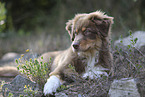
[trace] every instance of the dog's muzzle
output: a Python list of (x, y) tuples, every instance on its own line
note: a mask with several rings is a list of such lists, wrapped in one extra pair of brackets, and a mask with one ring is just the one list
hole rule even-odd
[(78, 50), (79, 48), (79, 43), (75, 43), (72, 45), (75, 50)]

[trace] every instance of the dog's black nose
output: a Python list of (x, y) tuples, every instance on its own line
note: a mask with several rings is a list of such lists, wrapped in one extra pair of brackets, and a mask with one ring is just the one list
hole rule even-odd
[(74, 43), (73, 46), (76, 50), (77, 49), (79, 48), (79, 44), (78, 43)]

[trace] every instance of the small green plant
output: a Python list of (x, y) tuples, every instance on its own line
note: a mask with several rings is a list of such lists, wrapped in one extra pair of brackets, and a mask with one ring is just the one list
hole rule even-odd
[(6, 82), (5, 81), (1, 81), (0, 84), (0, 91), (1, 91), (3, 86)]
[(10, 92), (9, 91), (8, 97), (13, 97), (13, 94)]
[[(38, 90), (33, 90), (32, 87), (28, 86), (30, 85), (26, 86), (27, 85), (25, 85), (24, 89), (25, 87), (24, 92), (28, 95), (24, 97), (35, 97), (35, 96), (38, 92)], [(23, 97), (22, 94), (21, 96)]]
[[(138, 40), (138, 38), (134, 38), (132, 34), (132, 31), (129, 31), (129, 35), (130, 35), (130, 42), (132, 43), (130, 45), (128, 45), (128, 50), (130, 53), (128, 53), (128, 58), (125, 59), (136, 69), (140, 69), (140, 67), (141, 65), (139, 66), (139, 64), (137, 63), (138, 58), (135, 56), (136, 47), (135, 47), (135, 44), (137, 43)], [(134, 59), (135, 61), (133, 61)], [(139, 67), (139, 68), (138, 67)]]
[(135, 47), (136, 42), (137, 44), (138, 38), (134, 38), (132, 34), (132, 31), (129, 31), (130, 40), (131, 44), (129, 45), (128, 46), (129, 51), (132, 52), (133, 49), (134, 51)]
[[(17, 66), (17, 68), (19, 71), (20, 72), (25, 75), (30, 79), (33, 81), (35, 81), (38, 85), (39, 83), (39, 85), (42, 89), (45, 83), (46, 83), (47, 79), (49, 76), (48, 76), (50, 72), (50, 67), (49, 69), (51, 62), (51, 58), (49, 62), (50, 63), (45, 63), (42, 61), (38, 62), (38, 61), (37, 59), (33, 59), (31, 58), (28, 60), (23, 60), (24, 54), (23, 55), (22, 53), (21, 58), (18, 59), (20, 60), (16, 60), (16, 63), (20, 65)], [(29, 50), (26, 50), (26, 52), (29, 52)], [(43, 57), (40, 58), (43, 60)]]
[(75, 71), (75, 67), (70, 64), (68, 66), (71, 70)]
[(68, 87), (64, 85), (61, 85), (57, 90), (58, 92), (64, 90), (66, 90)]

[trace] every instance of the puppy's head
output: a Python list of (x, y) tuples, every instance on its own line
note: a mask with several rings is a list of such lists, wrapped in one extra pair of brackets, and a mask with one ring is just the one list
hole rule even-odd
[(68, 32), (70, 36), (72, 41), (72, 45), (73, 51), (85, 52), (91, 50), (99, 50), (101, 47), (102, 42), (102, 38), (109, 37), (110, 33), (110, 29), (113, 22), (113, 17), (110, 17), (99, 11), (94, 12), (89, 14), (77, 14), (73, 19), (68, 21), (66, 24), (66, 29)]

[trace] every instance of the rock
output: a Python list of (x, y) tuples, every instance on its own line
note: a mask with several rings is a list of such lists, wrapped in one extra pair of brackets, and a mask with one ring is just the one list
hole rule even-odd
[(3, 56), (0, 61), (7, 62), (15, 62), (15, 60), (21, 58), (21, 55), (23, 55), (22, 59), (20, 60), (29, 60), (31, 57), (33, 59), (38, 57), (38, 54), (36, 53), (32, 53), (20, 54), (13, 52), (9, 52), (4, 55)]
[(108, 95), (110, 96), (108, 97), (140, 97), (140, 95), (137, 88), (136, 81), (134, 79), (130, 78), (123, 78), (119, 80), (114, 80), (111, 85)]
[(6, 53), (5, 56), (4, 54), (1, 60), (12, 60), (20, 56), (20, 54), (13, 52), (8, 52), (10, 53)]
[[(143, 46), (145, 45), (145, 32), (143, 31), (136, 31), (136, 32), (132, 34), (132, 39), (131, 36), (125, 37), (127, 38), (120, 39), (114, 42), (114, 45), (118, 45), (117, 46), (121, 45), (125, 46), (132, 45), (131, 43), (131, 39), (135, 40), (133, 39), (137, 38), (138, 39), (134, 46), (139, 49)], [(122, 42), (123, 43), (120, 42), (121, 40)]]
[(141, 97), (145, 97), (145, 73), (143, 73), (142, 77), (138, 78), (136, 78), (137, 85), (138, 89), (139, 92)]
[(60, 93), (62, 92), (59, 93), (55, 93), (55, 97), (69, 97), (64, 93)]
[[(24, 76), (18, 75), (12, 80), (12, 82), (8, 84), (4, 84), (2, 88), (2, 92), (4, 97), (6, 97), (10, 94), (8, 93), (12, 93), (13, 95), (13, 97), (19, 97), (19, 95), (22, 95), (32, 96), (32, 94), (30, 91), (29, 95), (27, 95), (29, 94), (24, 92), (26, 85), (28, 87), (29, 84), (29, 87), (32, 87), (32, 90), (37, 91), (39, 91), (40, 90), (38, 86), (39, 85), (35, 83), (26, 78), (22, 77)], [(35, 95), (35, 97), (40, 97), (42, 96), (39, 96), (43, 94), (41, 92), (37, 92)]]

